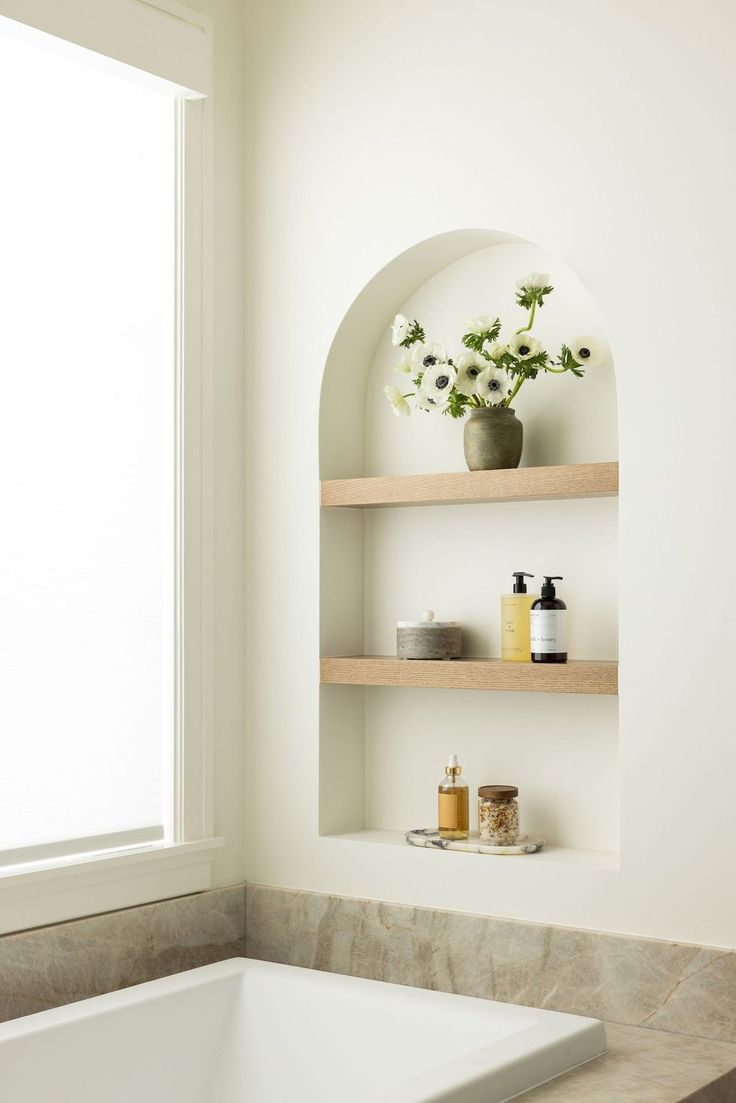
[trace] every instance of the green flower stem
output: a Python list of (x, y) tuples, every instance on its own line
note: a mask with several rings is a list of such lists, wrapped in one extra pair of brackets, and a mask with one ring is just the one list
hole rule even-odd
[(516, 331), (517, 334), (530, 331), (533, 326), (537, 302), (536, 298), (534, 298), (530, 309), (529, 319), (526, 326), (522, 327)]
[(546, 373), (547, 372), (558, 374), (562, 374), (568, 371), (570, 369), (564, 366), (559, 368), (555, 368), (545, 365), (544, 369)]
[(509, 407), (518, 393), (521, 387), (525, 381), (525, 377), (521, 376), (517, 380), (515, 386), (508, 398), (503, 405)]

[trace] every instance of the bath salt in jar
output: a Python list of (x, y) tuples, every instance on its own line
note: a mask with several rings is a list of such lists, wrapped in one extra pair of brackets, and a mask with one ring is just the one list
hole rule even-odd
[(517, 799), (518, 787), (505, 785), (485, 785), (478, 789), (478, 812), (480, 841), (497, 846), (513, 846), (519, 837), (519, 813)]

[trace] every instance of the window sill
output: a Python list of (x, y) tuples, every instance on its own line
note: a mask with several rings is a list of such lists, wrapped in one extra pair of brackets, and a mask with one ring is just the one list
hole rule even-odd
[(221, 837), (189, 842), (154, 846), (7, 868), (0, 873), (0, 934), (32, 928), (205, 890), (211, 887), (211, 873), (215, 850), (225, 843)]

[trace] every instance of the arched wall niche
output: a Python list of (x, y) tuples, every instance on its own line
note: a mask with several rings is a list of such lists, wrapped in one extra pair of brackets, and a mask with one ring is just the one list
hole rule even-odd
[[(462, 468), (461, 426), (445, 418), (415, 416), (416, 431), (401, 421), (387, 418), (381, 383), (398, 381), (391, 368), (399, 357), (389, 343), (389, 325), (396, 311), (423, 311), (426, 331), (455, 353), (462, 351), (460, 336), (464, 319), (475, 313), (499, 314), (510, 332), (524, 322), (523, 312), (513, 303), (514, 279), (530, 270), (550, 271), (556, 290), (537, 316), (535, 331), (553, 352), (561, 337), (576, 335), (568, 330), (572, 319), (578, 333), (587, 326), (607, 342), (606, 326), (591, 295), (565, 262), (534, 242), (512, 233), (488, 229), (460, 229), (436, 235), (413, 246), (389, 261), (356, 297), (339, 326), (326, 361), (320, 403), (320, 474), (323, 479), (386, 473), (388, 457), (382, 457), (375, 439), (388, 435), (407, 442), (401, 472), (406, 472), (408, 463), (425, 472), (427, 463), (452, 457), (452, 469)], [(615, 458), (617, 454), (617, 418), (615, 377), (612, 359), (583, 382), (548, 378), (524, 386), (516, 408), (526, 427), (524, 466)], [(563, 429), (571, 423), (560, 417), (573, 389), (575, 397), (577, 459), (567, 459)], [(438, 432), (454, 441), (454, 452), (436, 446)], [(590, 426), (588, 434), (579, 433), (584, 418)], [(392, 446), (389, 457), (395, 464), (398, 450)]]
[(365, 424), (364, 393), (373, 358), (387, 324), (405, 300), (436, 274), (457, 261), (481, 249), (522, 240), (514, 235), (487, 229), (462, 229), (436, 235), (417, 244), (395, 257), (380, 270), (359, 294), (347, 312), (336, 334), (328, 355), (323, 379), (320, 409), (320, 472), (322, 478), (354, 477), (364, 474), (365, 452)]
[[(556, 844), (549, 856), (608, 867), (616, 863), (619, 839), (618, 701), (607, 697), (329, 686), (320, 688), (320, 833), (376, 842), (400, 839), (401, 829), (433, 823), (437, 774), (450, 750), (463, 756), (471, 786), (502, 779), (519, 785), (525, 795), (523, 829), (547, 834)], [(411, 619), (427, 606), (463, 623), (466, 654), (499, 655), (498, 599), (508, 589), (511, 570), (562, 574), (573, 626), (571, 652), (579, 658), (617, 658), (618, 593), (616, 499), (368, 510), (323, 510), (321, 524), (321, 654), (393, 654), (396, 619)], [(430, 336), (457, 355), (465, 318), (479, 313), (500, 315), (507, 336), (526, 320), (514, 301), (514, 280), (532, 270), (550, 272), (556, 290), (539, 313), (535, 330), (551, 352), (578, 333), (594, 332), (607, 342), (603, 320), (588, 291), (568, 266), (535, 243), (502, 231), (466, 228), (429, 238), (394, 258), (368, 284), (349, 309), (336, 334), (326, 364), (320, 405), (320, 470), (322, 479), (463, 470), (462, 422), (417, 412), (409, 419), (393, 418), (382, 393), (399, 354), (390, 344), (389, 323), (397, 310), (419, 318)], [(524, 467), (617, 459), (617, 407), (613, 361), (608, 362), (582, 380), (549, 376), (525, 385), (515, 406), (525, 426)]]

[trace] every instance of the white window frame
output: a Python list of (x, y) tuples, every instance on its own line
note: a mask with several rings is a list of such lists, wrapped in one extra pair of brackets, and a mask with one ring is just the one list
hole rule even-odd
[(212, 178), (211, 27), (209, 19), (171, 0), (43, 0), (0, 0), (0, 17), (16, 21), (14, 32), (32, 37), (41, 32), (62, 40), (57, 47), (114, 71), (123, 65), (136, 67), (141, 83), (165, 81), (177, 87), (176, 252), (175, 416), (175, 637), (173, 786), (168, 817), (172, 838), (158, 843), (0, 868), (0, 934), (211, 888), (214, 853), (225, 841), (214, 837), (212, 660), (213, 656), (212, 485), (212, 204), (210, 186)]

